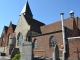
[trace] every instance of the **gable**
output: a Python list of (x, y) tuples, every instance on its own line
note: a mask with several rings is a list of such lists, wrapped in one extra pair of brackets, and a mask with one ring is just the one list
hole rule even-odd
[(1, 36), (3, 36), (7, 34), (8, 28), (7, 26), (4, 26)]
[(12, 23), (10, 23), (7, 34), (8, 35), (12, 33), (13, 33)]
[(21, 35), (27, 34), (28, 30), (30, 30), (30, 26), (27, 22), (23, 15), (24, 14), (22, 14), (19, 19), (18, 23), (15, 30), (16, 35), (18, 35), (19, 32), (23, 34)]

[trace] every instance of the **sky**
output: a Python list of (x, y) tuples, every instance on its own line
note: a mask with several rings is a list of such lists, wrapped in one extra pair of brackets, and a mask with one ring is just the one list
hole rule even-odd
[[(28, 0), (29, 4), (30, 7), (33, 14), (33, 18), (38, 20), (39, 21), (40, 21), (46, 24), (50, 24), (58, 21), (61, 20), (60, 13), (64, 12), (62, 13), (64, 13), (64, 18), (66, 18), (70, 17), (69, 13), (71, 9), (72, 10), (74, 11), (74, 16), (77, 17), (78, 16), (79, 17), (80, 16), (79, 11), (80, 13), (80, 7), (79, 9), (80, 4), (80, 0)], [(22, 10), (23, 7), (27, 0), (0, 0), (0, 34), (1, 36), (4, 26), (9, 26), (10, 22), (11, 20), (12, 22), (12, 23), (17, 25), (19, 19), (19, 15)]]

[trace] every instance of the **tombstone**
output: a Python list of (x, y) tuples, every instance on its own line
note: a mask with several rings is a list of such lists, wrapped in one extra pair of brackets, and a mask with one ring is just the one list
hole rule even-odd
[(54, 46), (54, 51), (52, 55), (53, 60), (59, 60), (59, 50), (57, 45)]
[(53, 60), (56, 60), (56, 54), (55, 56), (56, 50), (55, 52), (56, 48), (56, 45), (54, 48), (54, 51), (52, 55)]
[(27, 41), (24, 41), (26, 42), (22, 44), (22, 51), (20, 60), (32, 60), (33, 59), (32, 48), (32, 43)]
[(16, 54), (19, 52), (20, 52), (19, 48), (14, 48), (11, 53), (11, 60), (15, 55)]

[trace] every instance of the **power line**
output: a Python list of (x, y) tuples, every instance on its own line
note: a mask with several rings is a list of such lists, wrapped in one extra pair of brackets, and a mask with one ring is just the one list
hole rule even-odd
[(70, 0), (68, 0), (68, 9), (70, 12)]

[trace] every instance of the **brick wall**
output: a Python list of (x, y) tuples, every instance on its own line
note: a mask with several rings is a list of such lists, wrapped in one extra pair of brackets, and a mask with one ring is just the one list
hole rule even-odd
[[(34, 56), (41, 56), (48, 57), (52, 57), (52, 53), (54, 52), (54, 48), (51, 48), (49, 44), (50, 44), (49, 41), (50, 37), (53, 36), (56, 38), (56, 41), (59, 48), (61, 48), (62, 43), (63, 45), (62, 38), (62, 32), (60, 32), (56, 33), (52, 34), (54, 33), (50, 34), (46, 35), (48, 34), (45, 35), (34, 37), (33, 36), (32, 41), (33, 43), (35, 38), (36, 38), (38, 42), (38, 48), (34, 48)], [(58, 37), (58, 38), (57, 39), (57, 37)]]
[(6, 39), (5, 47), (6, 46), (8, 46), (8, 41), (9, 43), (8, 38), (9, 40), (9, 35), (13, 33), (12, 23), (11, 21), (7, 32)]
[[(79, 60), (80, 60), (79, 56), (80, 57), (80, 38), (76, 38), (76, 39), (70, 39), (68, 40), (67, 50), (68, 52), (67, 53), (69, 54), (67, 56), (69, 60), (72, 59), (72, 60), (78, 60), (79, 57)], [(79, 51), (79, 52), (78, 51)], [(77, 53), (78, 52), (78, 53)]]
[(79, 32), (77, 24), (77, 23), (74, 19), (73, 24), (73, 31), (72, 36), (77, 37), (75, 36), (79, 36)]
[(6, 33), (7, 30), (5, 26), (4, 27), (4, 28), (1, 35), (1, 41), (2, 41), (2, 37), (4, 37), (4, 41), (5, 42), (1, 42), (2, 46), (4, 46), (6, 42), (7, 31)]

